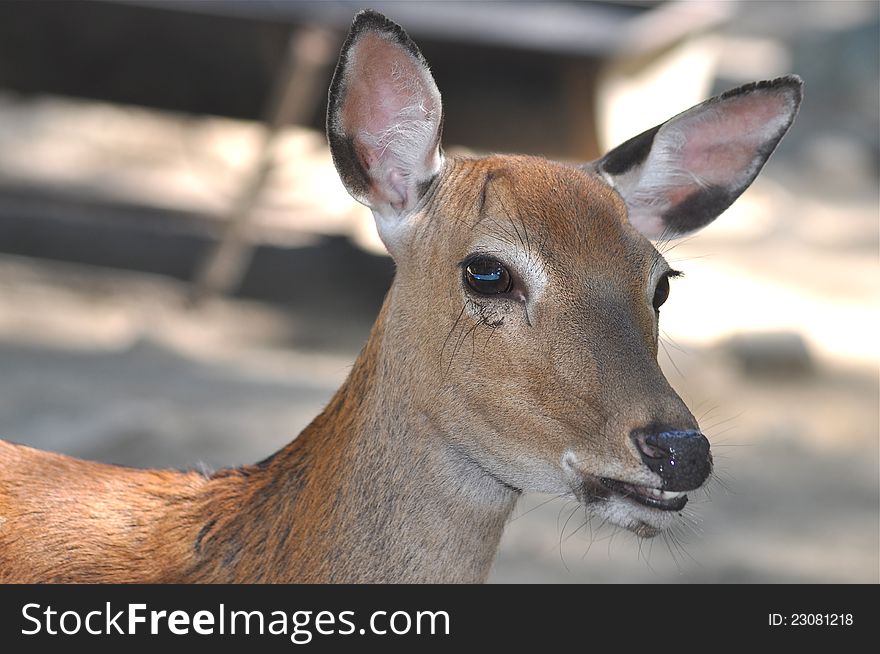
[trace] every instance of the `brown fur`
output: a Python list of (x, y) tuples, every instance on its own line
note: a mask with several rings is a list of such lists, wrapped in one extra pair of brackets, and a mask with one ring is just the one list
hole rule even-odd
[[(137, 470), (83, 461), (0, 442), (0, 580), (7, 582), (180, 582), (479, 581), (487, 576), (505, 521), (521, 489), (558, 491), (545, 478), (567, 448), (584, 454), (584, 460), (609, 461), (635, 478), (643, 473), (625, 435), (635, 426), (657, 418), (689, 424), (692, 420), (655, 365), (655, 323), (645, 295), (645, 278), (658, 256), (649, 243), (627, 224), (621, 199), (598, 179), (576, 169), (529, 157), (493, 157), (485, 159), (449, 161), (433, 187), (374, 329), (348, 379), (324, 411), (295, 441), (263, 463), (205, 476), (192, 472)], [(464, 311), (459, 265), (476, 240), (486, 239), (539, 256), (552, 282), (547, 300), (559, 311), (531, 314), (529, 327), (514, 307), (488, 315)]]

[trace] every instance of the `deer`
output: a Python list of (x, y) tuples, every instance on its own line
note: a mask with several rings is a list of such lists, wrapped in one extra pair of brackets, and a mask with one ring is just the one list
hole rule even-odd
[(328, 94), (327, 135), (332, 159), (346, 191), (369, 208), (397, 271), (377, 318), (346, 380), (319, 415), (288, 445), (259, 463), (213, 472), (137, 469), (81, 460), (0, 440), (0, 582), (126, 583), (475, 583), (487, 580), (506, 523), (522, 493), (545, 493), (577, 499), (589, 514), (648, 539), (676, 525), (690, 494), (707, 484), (713, 464), (710, 442), (658, 366), (658, 319), (676, 273), (655, 245), (699, 230), (728, 208), (753, 181), (795, 119), (802, 97), (802, 80), (795, 75), (747, 84), (707, 100), (612, 149), (595, 162), (561, 162), (521, 155), (447, 156), (440, 145), (443, 117), (440, 92), (418, 47), (399, 25), (369, 9), (356, 15), (340, 54)]

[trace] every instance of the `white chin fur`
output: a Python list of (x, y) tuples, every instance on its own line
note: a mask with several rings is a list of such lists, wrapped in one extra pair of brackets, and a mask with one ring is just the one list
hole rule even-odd
[(645, 533), (645, 527), (657, 531), (662, 531), (672, 526), (678, 518), (678, 513), (671, 511), (660, 511), (639, 505), (618, 496), (612, 495), (605, 500), (595, 502), (588, 504), (588, 511), (611, 524), (633, 531), (641, 535), (654, 535)]

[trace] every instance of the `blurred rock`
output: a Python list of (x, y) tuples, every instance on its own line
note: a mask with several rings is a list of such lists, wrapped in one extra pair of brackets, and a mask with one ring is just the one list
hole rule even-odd
[(800, 377), (812, 374), (814, 370), (814, 363), (806, 342), (800, 334), (793, 332), (740, 333), (722, 343), (722, 349), (731, 356), (746, 374), (760, 376), (789, 377)]

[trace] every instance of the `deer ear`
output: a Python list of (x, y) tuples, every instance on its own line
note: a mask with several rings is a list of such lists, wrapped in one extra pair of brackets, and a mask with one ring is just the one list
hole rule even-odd
[(710, 99), (623, 143), (594, 164), (595, 168), (622, 196), (627, 206), (630, 223), (651, 239), (680, 236), (704, 227), (730, 206), (753, 181), (793, 122), (802, 98), (802, 80), (795, 75), (749, 84)]
[(334, 163), (345, 187), (353, 197), (373, 210), (380, 236), (390, 250), (405, 226), (407, 214), (415, 207), (428, 184), (440, 171), (442, 160), (439, 144), (442, 124), (441, 98), (427, 64), (417, 47), (401, 27), (376, 12), (366, 10), (356, 16), (342, 49), (330, 88), (327, 119), (327, 134)]

